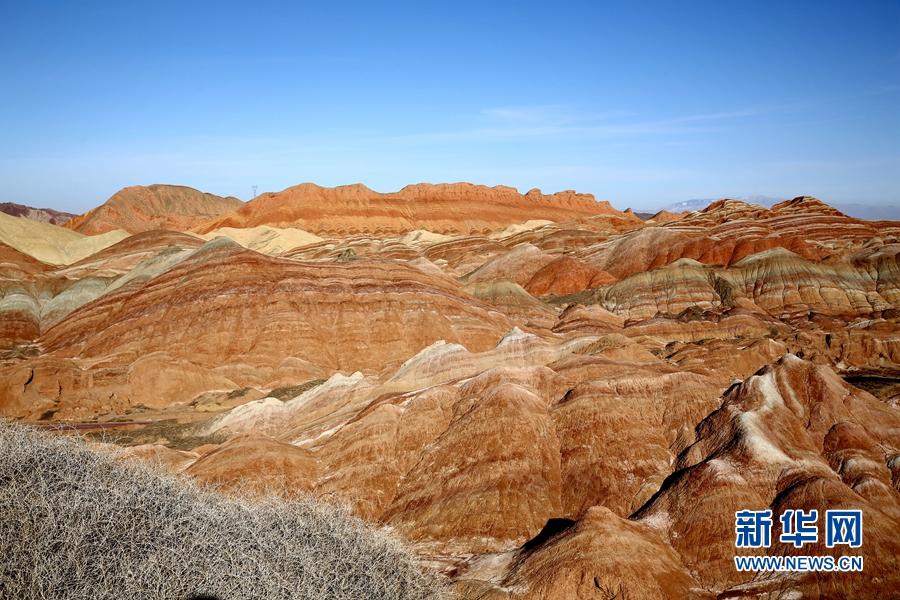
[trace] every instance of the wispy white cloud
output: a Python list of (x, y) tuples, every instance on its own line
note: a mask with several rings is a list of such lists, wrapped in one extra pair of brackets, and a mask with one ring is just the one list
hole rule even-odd
[[(504, 120), (521, 121), (543, 121), (551, 118), (556, 121), (559, 117), (559, 111), (557, 106), (519, 106), (517, 107), (501, 107), (484, 109), (481, 114), (491, 117)], [(571, 118), (567, 118), (563, 120), (571, 120)]]
[(496, 139), (551, 137), (591, 137), (600, 139), (625, 138), (643, 136), (688, 134), (714, 130), (725, 126), (727, 121), (735, 121), (760, 114), (759, 110), (751, 109), (729, 112), (688, 115), (656, 120), (632, 120), (638, 114), (621, 111), (596, 114), (580, 114), (561, 105), (546, 106), (522, 106), (484, 109), (480, 114), (489, 120), (481, 126), (451, 131), (438, 131), (388, 137), (391, 141), (402, 143), (419, 142), (486, 141)]
[(634, 116), (635, 113), (622, 110), (610, 111), (601, 113), (580, 111), (569, 105), (563, 104), (555, 104), (551, 105), (531, 105), (487, 108), (481, 111), (481, 115), (496, 123), (507, 123), (511, 122), (547, 125), (559, 125), (577, 123), (588, 123)]
[(670, 119), (669, 122), (674, 123), (678, 123), (702, 121), (708, 121), (739, 118), (758, 115), (760, 111), (756, 109), (748, 109), (744, 110), (731, 112), (704, 114), (692, 115)]

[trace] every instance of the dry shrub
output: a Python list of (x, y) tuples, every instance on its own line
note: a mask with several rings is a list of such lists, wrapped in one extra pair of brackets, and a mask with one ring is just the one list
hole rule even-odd
[(206, 597), (222, 600), (265, 599), (417, 599), (446, 597), (440, 582), (420, 568), (411, 554), (397, 540), (337, 508), (312, 500), (258, 499), (224, 494), (170, 477), (151, 465), (120, 460), (114, 453), (93, 449), (76, 438), (36, 432), (0, 421), (0, 597), (30, 599), (186, 599)]

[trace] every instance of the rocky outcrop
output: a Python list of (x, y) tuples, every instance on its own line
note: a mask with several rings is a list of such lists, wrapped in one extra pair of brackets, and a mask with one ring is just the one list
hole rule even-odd
[(558, 320), (553, 327), (553, 331), (559, 333), (576, 332), (594, 334), (604, 334), (611, 331), (623, 329), (625, 322), (624, 318), (597, 305), (586, 306), (575, 303), (568, 306), (559, 316)]
[(663, 223), (681, 220), (690, 213), (688, 212), (676, 213), (672, 213), (666, 210), (661, 210), (651, 216), (649, 220), (651, 220), (657, 223)]
[[(677, 226), (697, 226), (707, 229), (720, 225), (756, 224), (764, 226), (778, 236), (787, 237), (800, 237), (826, 254), (856, 250), (873, 238), (896, 238), (900, 230), (900, 223), (887, 221), (875, 222), (851, 218), (817, 199), (806, 195), (774, 205), (770, 210), (732, 200), (721, 201), (713, 204), (703, 211), (693, 213), (677, 224)], [(784, 246), (796, 253), (797, 249)]]
[(622, 517), (630, 515), (648, 500), (671, 472), (675, 459), (672, 449), (686, 443), (685, 435), (714, 407), (721, 383), (705, 376), (682, 372), (665, 363), (630, 360), (627, 353), (602, 351), (602, 346), (594, 355), (587, 357), (571, 357), (550, 366), (569, 381), (579, 381), (551, 410), (560, 441), (563, 518), (578, 519), (592, 506), (603, 505)]
[(7, 349), (14, 346), (35, 340), (40, 335), (40, 306), (32, 295), (23, 290), (14, 288), (4, 290), (0, 299), (0, 348)]
[(0, 321), (0, 343), (5, 344), (30, 342), (74, 310), (106, 293), (130, 282), (147, 281), (189, 254), (203, 243), (196, 237), (173, 232), (149, 232), (130, 237), (73, 264), (54, 268), (4, 245), (0, 249), (0, 277), (6, 276), (7, 280), (0, 283), (0, 312), (5, 315)]
[(495, 257), (501, 256), (509, 251), (508, 247), (498, 242), (478, 236), (466, 236), (436, 243), (422, 250), (422, 255), (434, 263), (443, 265), (461, 275), (471, 272)]
[[(148, 281), (151, 277), (147, 272), (152, 260), (158, 257), (161, 260), (183, 251), (191, 251), (202, 247), (205, 241), (193, 235), (165, 230), (156, 230), (132, 235), (108, 247), (74, 263), (56, 269), (56, 274), (71, 280), (80, 280), (87, 277), (95, 277), (111, 280), (127, 276), (126, 281), (118, 281), (118, 286), (127, 281), (134, 281), (140, 273), (143, 281)], [(153, 276), (162, 272), (155, 267)]]

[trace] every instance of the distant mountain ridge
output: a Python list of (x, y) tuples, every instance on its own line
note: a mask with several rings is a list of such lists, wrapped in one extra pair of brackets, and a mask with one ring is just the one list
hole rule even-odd
[[(674, 213), (689, 211), (697, 211), (703, 209), (722, 198), (717, 198), (713, 199), (693, 199), (675, 203), (664, 206), (659, 209)], [(769, 208), (780, 202), (788, 199), (786, 198), (776, 198), (758, 195), (731, 198), (750, 204), (757, 204)]]
[(198, 233), (206, 233), (222, 227), (247, 228), (265, 225), (280, 228), (298, 228), (321, 236), (350, 235), (360, 233), (379, 235), (400, 235), (420, 229), (442, 234), (481, 234), (530, 220), (564, 221), (575, 218), (606, 215), (626, 221), (640, 222), (633, 213), (618, 211), (607, 202), (597, 201), (593, 195), (567, 190), (547, 195), (535, 188), (522, 195), (515, 188), (504, 186), (491, 187), (466, 183), (409, 185), (397, 192), (381, 194), (359, 184), (328, 188), (305, 182), (276, 193), (261, 194), (234, 212), (209, 221), (193, 230)]
[(0, 212), (4, 213), (11, 216), (22, 217), (38, 222), (49, 223), (55, 225), (61, 225), (78, 215), (59, 211), (53, 209), (45, 208), (34, 208), (29, 206), (8, 202), (0, 203)]
[[(866, 220), (900, 220), (900, 206), (888, 206), (868, 205), (855, 203), (847, 204), (829, 204), (830, 206), (851, 217)], [(696, 211), (704, 209), (720, 199), (692, 199), (667, 205), (657, 210), (662, 211), (667, 211), (671, 213), (680, 213), (686, 211)], [(759, 195), (732, 198), (750, 204), (757, 204), (769, 208), (787, 199), (770, 197)]]

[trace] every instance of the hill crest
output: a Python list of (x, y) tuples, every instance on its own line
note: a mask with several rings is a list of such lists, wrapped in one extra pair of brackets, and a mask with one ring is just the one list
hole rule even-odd
[(531, 220), (565, 221), (572, 218), (606, 215), (637, 222), (638, 218), (615, 209), (607, 202), (597, 202), (591, 194), (580, 194), (570, 190), (547, 195), (536, 188), (522, 195), (514, 188), (503, 186), (491, 187), (467, 183), (439, 184), (411, 184), (397, 192), (382, 194), (360, 184), (325, 188), (312, 183), (305, 183), (274, 193), (264, 193), (234, 212), (213, 219), (193, 230), (199, 233), (206, 233), (222, 227), (245, 228), (266, 225), (273, 227), (296, 227), (318, 235), (342, 235), (360, 233), (401, 235), (419, 228), (442, 234), (483, 234), (511, 224)]
[(101, 205), (65, 223), (66, 228), (88, 235), (96, 235), (119, 229), (134, 233), (163, 229), (185, 231), (242, 206), (243, 202), (233, 197), (225, 198), (184, 186), (154, 184), (149, 186), (133, 186), (122, 189)]

